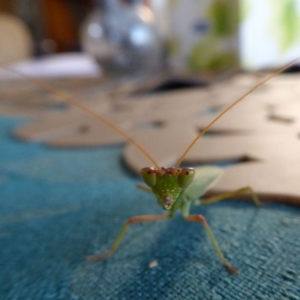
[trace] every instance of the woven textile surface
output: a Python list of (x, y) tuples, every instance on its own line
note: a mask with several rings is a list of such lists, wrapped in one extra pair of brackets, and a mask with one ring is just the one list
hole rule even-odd
[[(13, 127), (26, 121), (19, 119), (1, 118), (0, 126), (0, 299), (71, 299), (75, 300), (110, 299), (215, 299), (300, 299), (300, 212), (298, 208), (275, 204), (266, 204), (260, 208), (249, 202), (231, 200), (192, 209), (192, 213), (204, 214), (225, 256), (239, 271), (239, 275), (230, 275), (219, 261), (201, 225), (184, 221), (180, 215), (176, 215), (172, 220), (133, 225), (128, 231), (117, 252), (104, 262), (87, 262), (85, 255), (107, 251), (127, 218), (135, 215), (161, 213), (161, 209), (151, 195), (136, 189), (135, 184), (140, 180), (130, 175), (123, 166), (121, 158), (121, 146), (78, 150), (55, 149), (47, 148), (37, 143), (33, 144), (16, 141), (9, 133)], [(149, 267), (152, 261), (157, 261), (157, 266)]]

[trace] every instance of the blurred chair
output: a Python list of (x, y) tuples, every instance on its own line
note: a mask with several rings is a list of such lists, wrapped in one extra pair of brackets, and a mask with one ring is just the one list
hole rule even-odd
[(32, 56), (33, 52), (33, 41), (30, 32), (25, 23), (18, 18), (14, 16), (8, 14), (0, 13), (0, 64), (6, 64), (15, 62), (26, 59)]

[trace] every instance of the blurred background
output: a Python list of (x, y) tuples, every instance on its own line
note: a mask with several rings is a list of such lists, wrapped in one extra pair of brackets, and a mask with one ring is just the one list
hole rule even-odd
[[(106, 74), (118, 76), (123, 74), (129, 75), (144, 74), (148, 75), (168, 74), (184, 76), (214, 76), (221, 73), (230, 73), (239, 70), (259, 70), (267, 68), (277, 68), (300, 55), (300, 0), (273, 1), (269, 0), (102, 0), (0, 0), (0, 36), (1, 40), (0, 59), (1, 64), (11, 63), (27, 59), (35, 59), (51, 55), (77, 53), (89, 56)], [(96, 66), (85, 69), (93, 73)], [(90, 60), (88, 66), (92, 67)]]

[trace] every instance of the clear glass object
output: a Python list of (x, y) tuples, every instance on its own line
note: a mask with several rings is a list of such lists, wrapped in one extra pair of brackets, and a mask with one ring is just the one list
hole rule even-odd
[(121, 3), (117, 0), (100, 1), (102, 3), (91, 14), (83, 24), (81, 38), (83, 49), (97, 60), (101, 67), (108, 73), (112, 75), (133, 74), (153, 74), (163, 68), (163, 45), (162, 40), (155, 25), (155, 20), (152, 11), (145, 6), (136, 1), (126, 4)]

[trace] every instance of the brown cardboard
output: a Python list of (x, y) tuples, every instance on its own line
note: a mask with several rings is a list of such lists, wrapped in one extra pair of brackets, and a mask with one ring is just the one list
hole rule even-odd
[[(195, 164), (217, 162), (228, 160), (236, 160), (241, 162), (227, 167), (224, 177), (212, 188), (211, 193), (227, 192), (249, 185), (263, 198), (300, 204), (300, 187), (299, 183), (300, 173), (300, 94), (299, 75), (279, 75), (240, 103), (223, 117), (209, 130), (208, 134), (201, 138), (184, 159), (184, 163)], [(202, 129), (212, 121), (218, 113), (261, 79), (251, 75), (242, 75), (229, 80), (217, 83), (208, 88), (178, 91), (144, 96), (132, 96), (125, 94), (132, 91), (132, 86), (119, 93), (109, 94), (90, 86), (79, 93), (79, 100), (91, 109), (105, 117), (139, 142), (155, 160), (159, 166), (173, 166), (187, 147)], [(15, 130), (15, 136), (27, 140), (40, 140), (53, 147), (92, 147), (125, 142), (124, 138), (103, 124), (81, 111), (68, 105), (63, 111), (49, 111), (49, 96), (44, 105), (31, 103), (25, 111), (23, 102), (22, 113), (35, 116), (34, 121)], [(152, 164), (135, 146), (127, 143), (124, 149), (124, 159), (129, 168), (138, 173), (141, 168)], [(1, 113), (20, 114), (17, 108), (20, 101), (20, 94), (17, 101), (8, 104), (0, 102)], [(249, 162), (242, 162), (246, 157)]]

